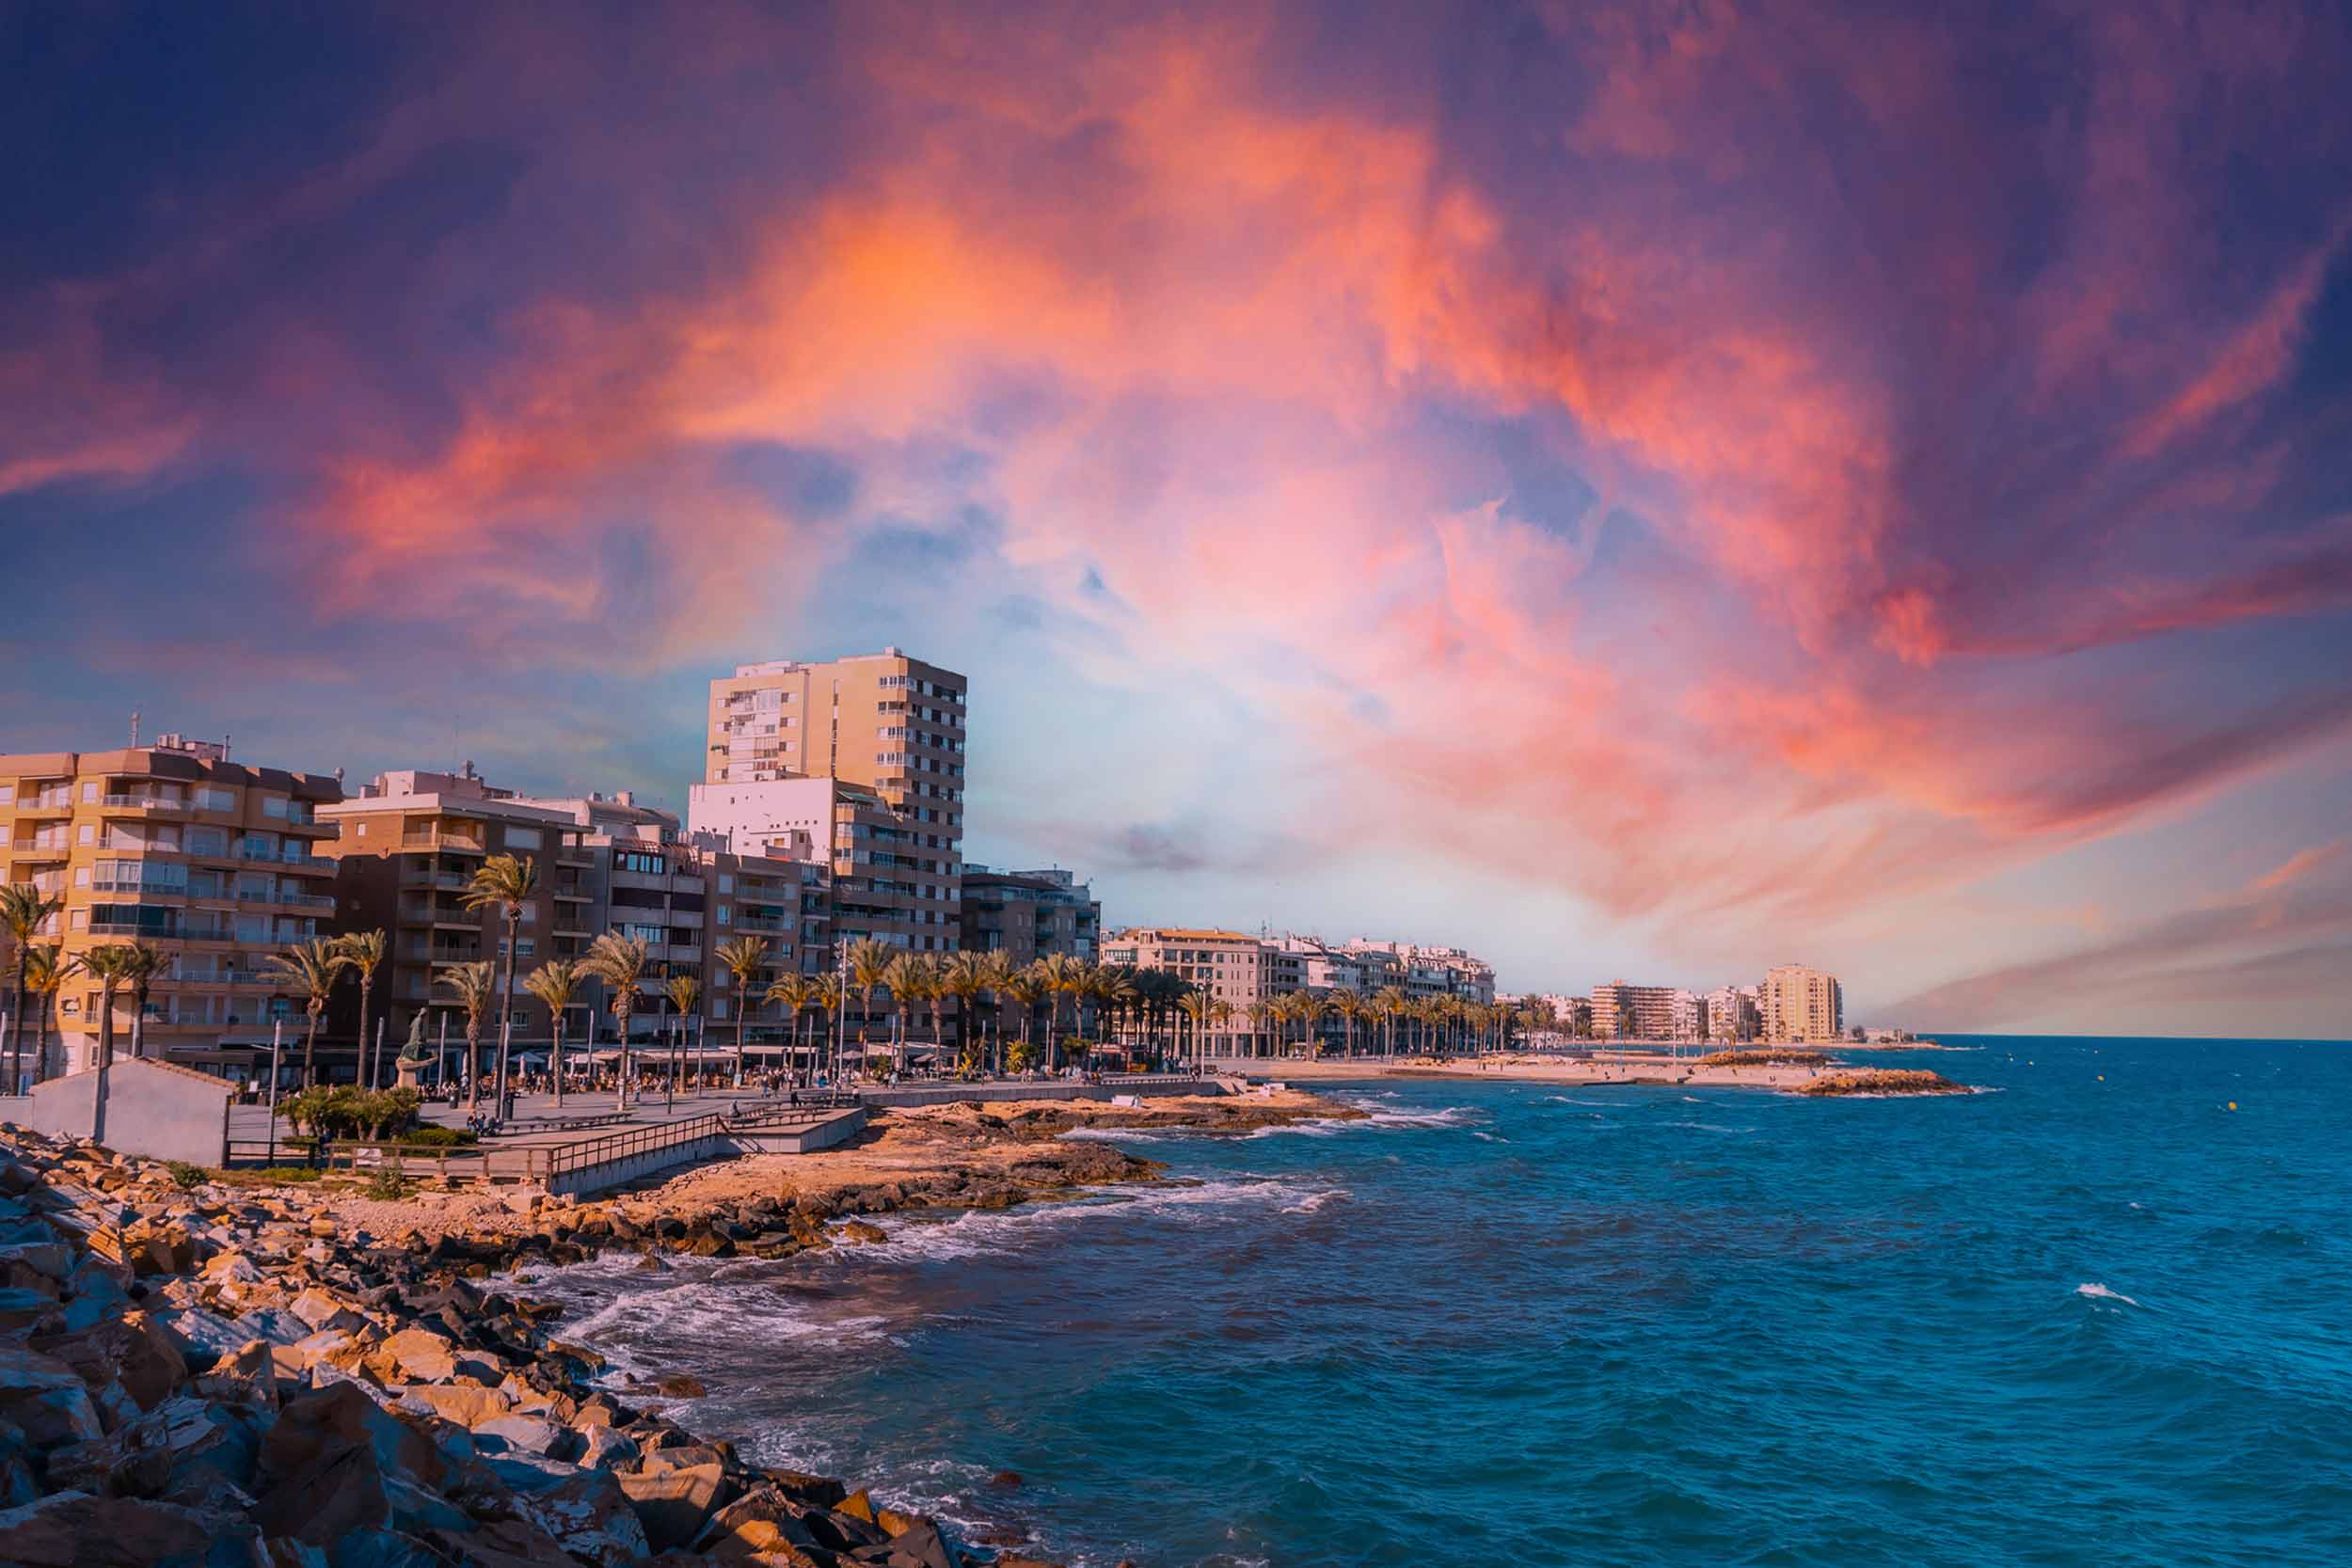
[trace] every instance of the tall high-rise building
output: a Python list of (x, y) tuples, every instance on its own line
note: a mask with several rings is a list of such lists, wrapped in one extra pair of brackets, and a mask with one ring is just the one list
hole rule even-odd
[[(226, 746), (167, 735), (151, 745), (115, 751), (0, 755), (0, 881), (29, 883), (64, 904), (40, 940), (56, 942), (69, 959), (109, 942), (145, 942), (164, 961), (147, 990), (138, 1029), (140, 1053), (190, 1066), (243, 1073), (266, 1061), (273, 1021), (303, 1023), (302, 1003), (264, 971), (267, 957), (331, 927), (333, 863), (314, 851), (335, 830), (322, 816), (343, 793), (336, 777), (231, 763)], [(87, 974), (77, 974), (57, 992), (45, 1076), (96, 1066), (102, 990)], [(116, 1053), (128, 1056), (137, 998), (119, 990), (114, 999)]]
[(959, 945), (966, 740), (964, 676), (888, 650), (825, 662), (776, 661), (742, 665), (711, 685), (705, 782), (691, 792), (688, 822), (694, 831), (723, 833), (738, 853), (791, 853), (795, 834), (807, 834), (805, 851), (832, 863), (835, 937), (847, 941), (871, 936), (917, 952), (952, 951)]
[(1842, 990), (1834, 975), (1802, 965), (1781, 965), (1769, 971), (1758, 991), (1764, 1036), (1768, 1040), (1794, 1042), (1833, 1040), (1843, 1032)]

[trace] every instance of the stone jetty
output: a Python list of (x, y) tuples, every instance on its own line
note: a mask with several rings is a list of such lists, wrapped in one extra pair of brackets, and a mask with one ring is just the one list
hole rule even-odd
[[(599, 1385), (600, 1358), (558, 1336), (554, 1307), (532, 1303), (496, 1276), (519, 1261), (567, 1262), (614, 1245), (719, 1255), (777, 1256), (834, 1243), (845, 1215), (940, 1202), (1001, 1208), (1073, 1175), (1133, 1180), (1145, 1163), (1097, 1146), (1028, 1173), (1016, 1166), (977, 1183), (953, 1173), (895, 1190), (745, 1199), (701, 1214), (632, 1218), (616, 1208), (512, 1195), (514, 1227), (495, 1236), (372, 1234), (294, 1190), (249, 1190), (212, 1182), (205, 1172), (0, 1131), (0, 1562), (48, 1568), (610, 1568), (630, 1563), (902, 1568), (1042, 1568), (1016, 1553), (974, 1553), (927, 1519), (897, 1513), (842, 1481), (746, 1463), (729, 1442), (707, 1439)], [(700, 1393), (678, 1379), (635, 1398)]]

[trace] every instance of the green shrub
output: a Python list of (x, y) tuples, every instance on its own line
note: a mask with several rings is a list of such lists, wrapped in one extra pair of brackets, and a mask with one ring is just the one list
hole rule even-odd
[(169, 1161), (167, 1165), (167, 1170), (178, 1187), (183, 1190), (192, 1190), (204, 1184), (211, 1180), (211, 1174), (203, 1167), (185, 1161)]
[(363, 1191), (369, 1198), (387, 1201), (397, 1201), (406, 1197), (412, 1186), (398, 1164), (388, 1164), (376, 1167), (364, 1184)]
[(298, 1166), (270, 1166), (240, 1174), (251, 1180), (265, 1183), (307, 1183), (318, 1181), (324, 1173), (320, 1168)]
[(345, 1085), (310, 1087), (290, 1095), (279, 1102), (279, 1110), (296, 1129), (331, 1139), (385, 1140), (414, 1128), (423, 1097), (415, 1089), (369, 1090)]
[(434, 1126), (426, 1126), (413, 1129), (400, 1134), (392, 1141), (404, 1147), (431, 1148), (470, 1147), (478, 1143), (478, 1134), (469, 1130)]

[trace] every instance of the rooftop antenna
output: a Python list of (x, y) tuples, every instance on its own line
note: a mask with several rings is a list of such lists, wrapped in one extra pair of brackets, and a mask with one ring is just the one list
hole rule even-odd
[(134, 750), (138, 748), (141, 714), (139, 709), (134, 707), (130, 716), (130, 747)]

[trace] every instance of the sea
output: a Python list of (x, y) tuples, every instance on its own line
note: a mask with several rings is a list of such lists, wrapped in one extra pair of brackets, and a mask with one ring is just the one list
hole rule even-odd
[(1028, 1553), (1087, 1568), (1356, 1568), (1359, 1565), (2352, 1565), (2352, 1047), (2334, 1044), (1947, 1036), (1942, 1053), (1869, 1053), (1878, 1065), (1931, 1068), (1979, 1091), (1958, 1097), (1811, 1100), (1752, 1090), (1382, 1080), (1331, 1091), (1370, 1117), (1237, 1136), (1179, 1132), (1115, 1140), (1168, 1166), (1167, 1183), (998, 1212), (891, 1217), (888, 1243), (776, 1261), (679, 1262), (656, 1275), (617, 1257), (536, 1275), (529, 1291), (567, 1303), (565, 1329), (613, 1356), (614, 1378), (690, 1372), (708, 1394), (664, 1406), (699, 1433), (733, 1436), (753, 1460), (851, 1477), (978, 1540), (1026, 1536)]

